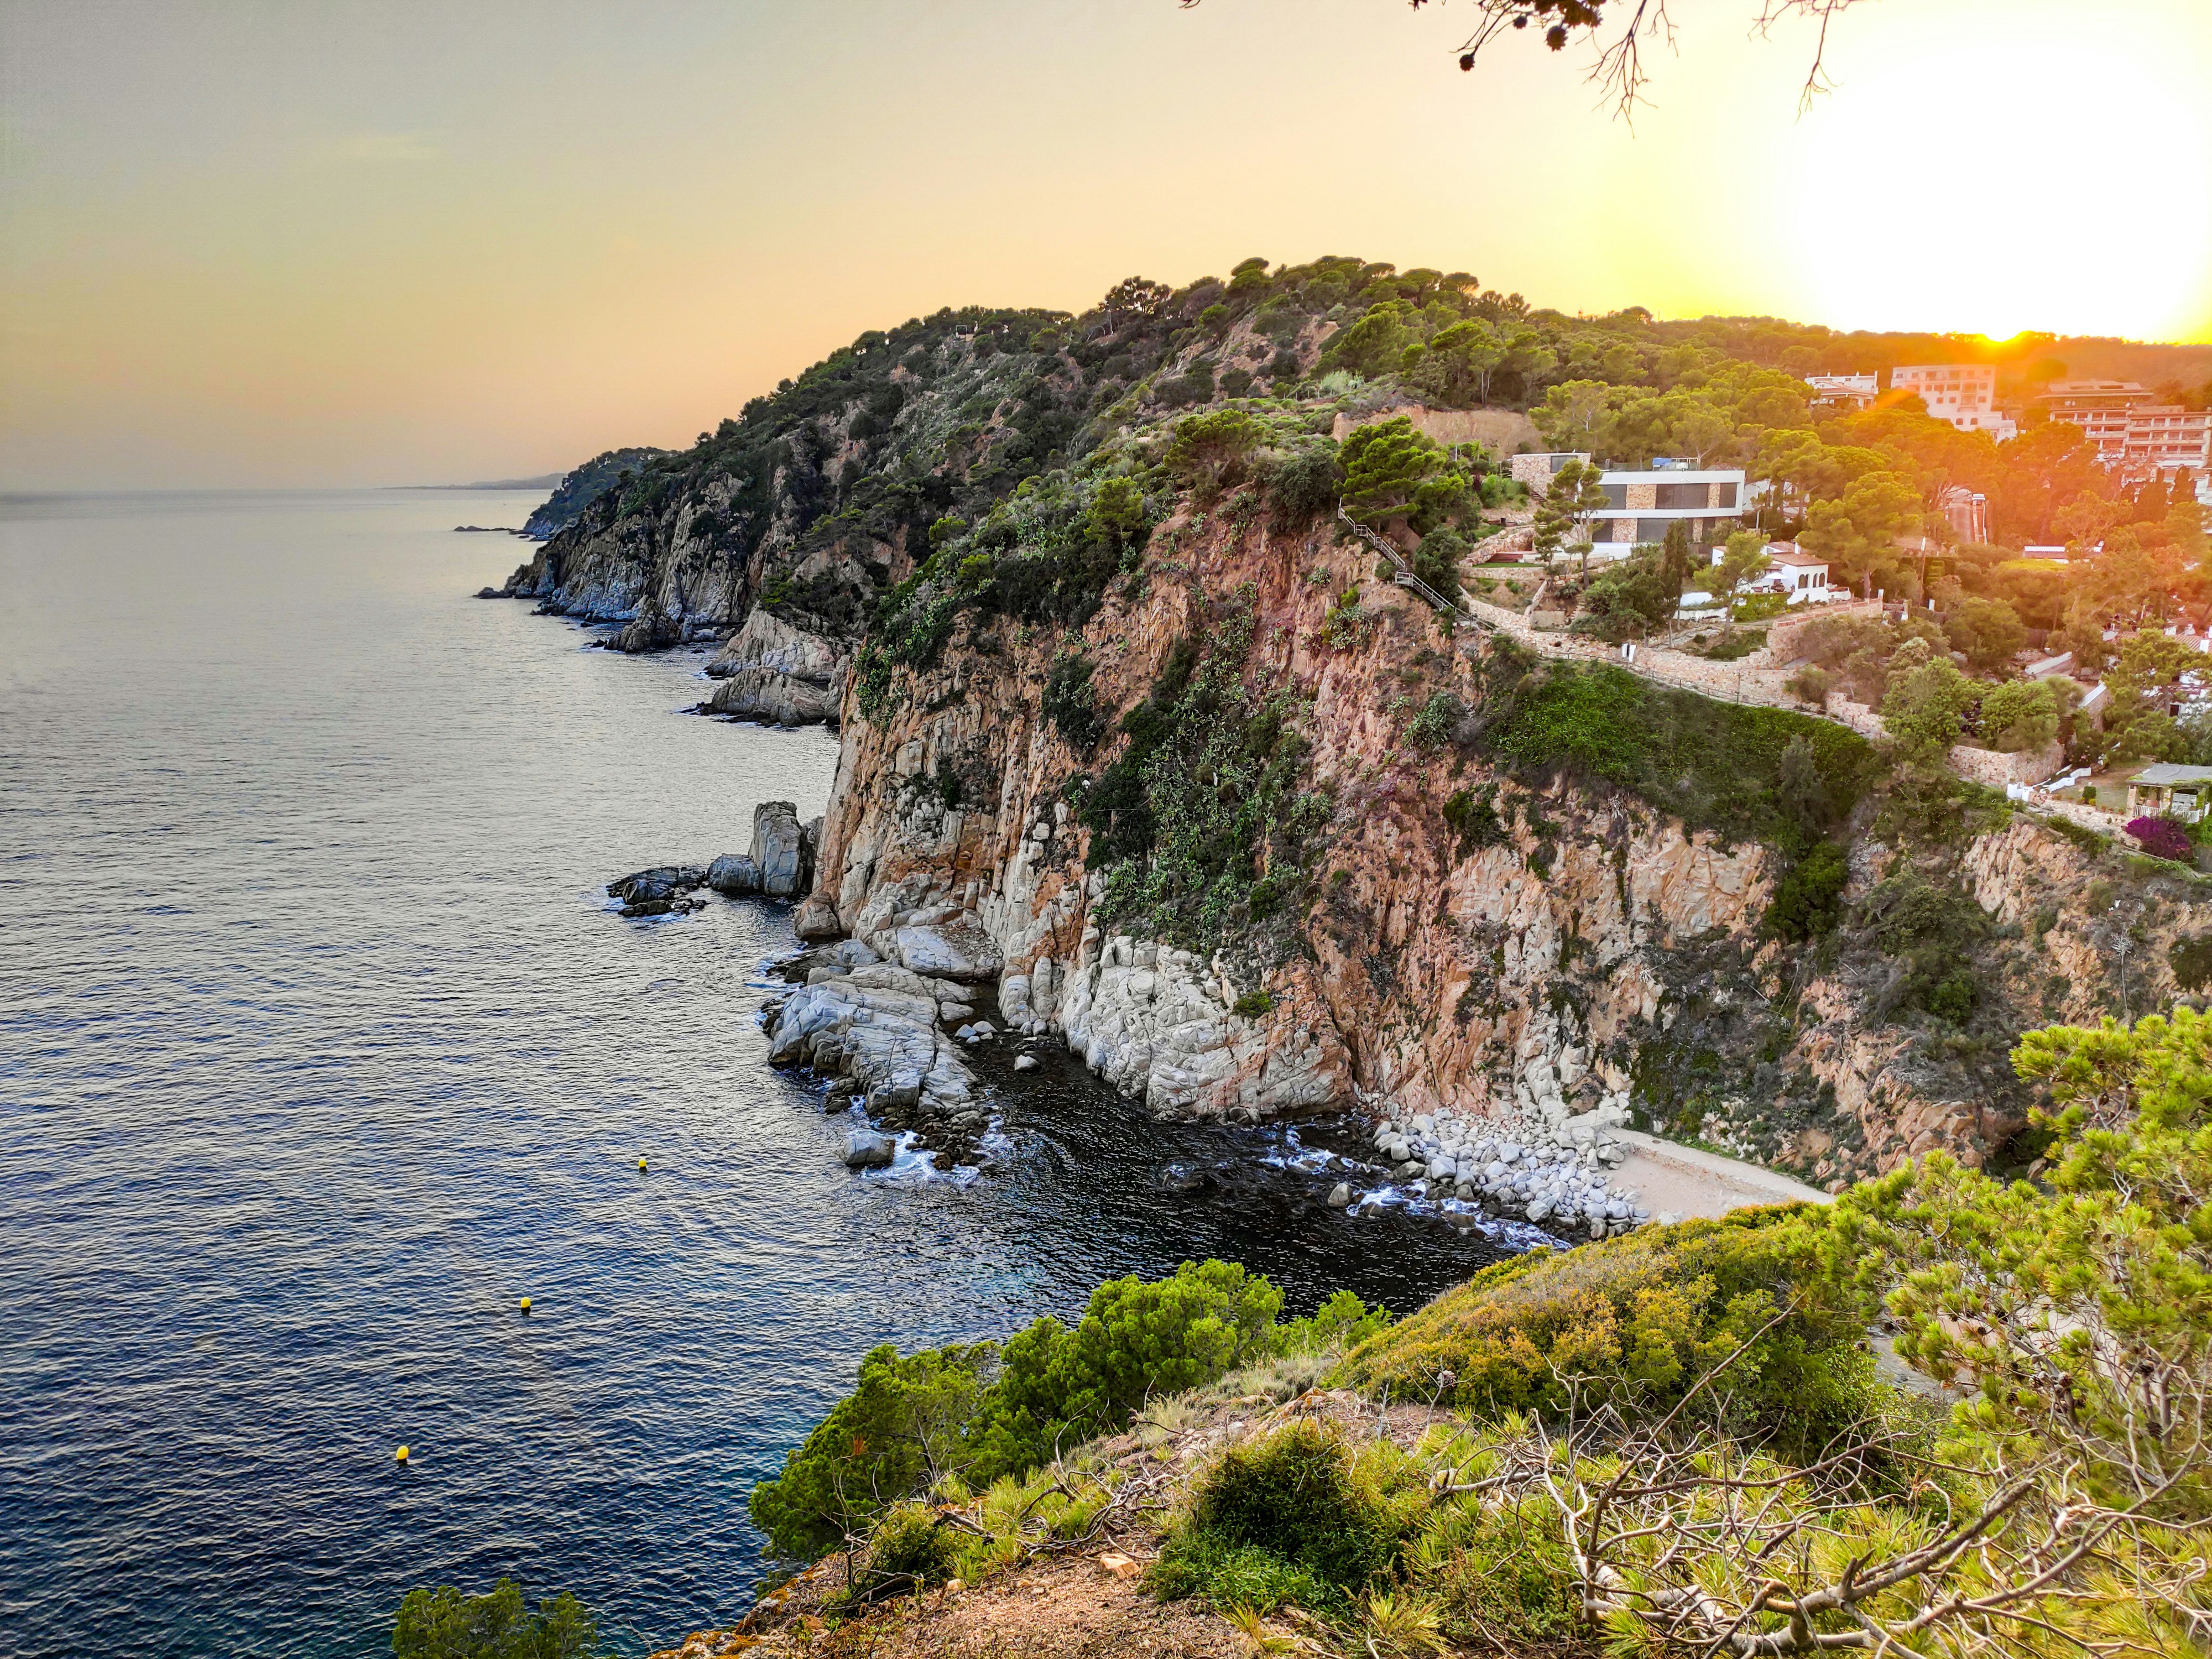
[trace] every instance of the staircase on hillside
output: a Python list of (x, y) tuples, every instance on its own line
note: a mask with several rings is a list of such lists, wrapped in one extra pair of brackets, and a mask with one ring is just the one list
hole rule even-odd
[(1389, 538), (1352, 518), (1340, 501), (1338, 514), (1340, 520), (1389, 561), (1394, 570), (1394, 584), (1410, 589), (1437, 610), (1451, 616), (1455, 627), (1479, 627), (1486, 625), (1462, 605), (1454, 604), (1415, 574), (1405, 556)]

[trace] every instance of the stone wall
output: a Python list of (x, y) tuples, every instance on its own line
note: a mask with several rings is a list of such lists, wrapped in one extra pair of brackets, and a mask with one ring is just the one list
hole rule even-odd
[(2055, 741), (2041, 749), (2012, 754), (1964, 745), (1954, 746), (1947, 757), (1950, 769), (1960, 776), (1998, 789), (2010, 784), (2039, 784), (2057, 775), (2064, 766), (2063, 749)]

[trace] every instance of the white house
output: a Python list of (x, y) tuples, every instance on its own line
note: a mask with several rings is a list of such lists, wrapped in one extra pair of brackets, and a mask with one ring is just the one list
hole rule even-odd
[[(1764, 549), (1769, 562), (1767, 569), (1740, 590), (1742, 594), (1785, 594), (1790, 605), (1820, 604), (1850, 597), (1848, 589), (1830, 586), (1828, 562), (1803, 552), (1794, 543), (1770, 543)], [(1696, 602), (1714, 603), (1710, 595), (1684, 594), (1685, 607), (1696, 609)], [(1717, 567), (1724, 555), (1717, 549), (1714, 550), (1711, 562)]]
[(1872, 406), (1879, 398), (1878, 377), (1874, 374), (1819, 374), (1804, 377), (1815, 403), (1856, 410)]
[(1792, 544), (1770, 544), (1766, 549), (1770, 568), (1747, 588), (1752, 592), (1780, 592), (1787, 595), (1789, 604), (1825, 603), (1838, 596), (1848, 598), (1848, 592), (1830, 586), (1828, 562), (1800, 550)]

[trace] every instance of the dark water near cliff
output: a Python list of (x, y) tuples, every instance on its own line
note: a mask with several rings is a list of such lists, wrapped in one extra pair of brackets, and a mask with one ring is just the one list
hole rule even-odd
[(914, 1345), (994, 1333), (1080, 1301), (1100, 1277), (1221, 1254), (1274, 1275), (1300, 1310), (1341, 1284), (1406, 1308), (1466, 1273), (1493, 1248), (1408, 1220), (1336, 1217), (1297, 1176), (1172, 1194), (1162, 1170), (1252, 1157), (1264, 1136), (1148, 1127), (1069, 1067), (995, 1084), (1013, 1130), (1008, 1166), (964, 1185), (850, 1176), (807, 1083), (768, 1071), (756, 1022), (760, 963), (792, 948), (782, 908), (720, 902), (680, 922), (626, 923), (605, 911), (599, 884), (630, 867), (744, 846), (756, 801), (783, 796), (819, 811), (834, 772), (834, 738), (726, 726), (678, 714), (699, 696), (696, 658), (625, 660), (520, 606), (461, 598), (512, 567), (522, 544), (449, 526), (521, 522), (531, 500), (485, 493), (0, 501), (0, 1648), (22, 1655), (366, 1655), (385, 1648), (389, 1610), (410, 1584), (519, 1576), (531, 1592), (574, 1589), (633, 1654), (741, 1611), (759, 1562), (742, 1501), (880, 1340)]

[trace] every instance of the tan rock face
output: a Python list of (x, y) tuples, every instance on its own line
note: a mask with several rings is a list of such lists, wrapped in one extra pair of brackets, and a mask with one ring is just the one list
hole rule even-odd
[[(1465, 744), (1409, 741), (1409, 714), (1439, 690), (1479, 708), (1478, 641), (1449, 638), (1417, 601), (1370, 578), (1371, 556), (1334, 544), (1325, 529), (1285, 535), (1261, 520), (1243, 531), (1174, 525), (1175, 558), (1156, 561), (1140, 592), (1111, 596), (1077, 643), (1000, 617), (966, 618), (931, 672), (898, 675), (896, 711), (872, 724), (848, 694), (839, 773), (823, 827), (811, 927), (837, 924), (896, 957), (899, 931), (956, 915), (996, 949), (1001, 1014), (1016, 1030), (1056, 1032), (1115, 1086), (1161, 1114), (1258, 1117), (1335, 1109), (1386, 1094), (1402, 1107), (1587, 1110), (1620, 1090), (1648, 1111), (1703, 1113), (1707, 1136), (1825, 1179), (1873, 1170), (1936, 1146), (1976, 1163), (2021, 1123), (2021, 1097), (1947, 1082), (1925, 1028), (1880, 1015), (1880, 963), (1766, 940), (1760, 926), (1783, 869), (1778, 854), (1751, 842), (1726, 847), (1618, 791), (1507, 776)], [(1145, 698), (1177, 640), (1212, 627), (1216, 607), (1241, 592), (1255, 615), (1249, 670), (1300, 695), (1311, 776), (1334, 804), (1292, 949), (1265, 962), (1231, 945), (1203, 956), (1139, 936), (1112, 915), (1065, 787), (1111, 762), (1122, 738), (1075, 753), (1040, 712), (1053, 658), (1075, 643), (1093, 664), (1092, 688), (1110, 721)], [(1957, 875), (1999, 931), (1991, 993), (2022, 1007), (2019, 1026), (2087, 1015), (2110, 989), (2111, 956), (2081, 910), (2087, 855), (2023, 821), (1968, 843)], [(1442, 808), (1460, 790), (1486, 791), (1504, 826), (1491, 845), (1462, 847)], [(1354, 581), (1367, 617), (1346, 645), (1321, 642), (1322, 617)], [(1851, 894), (1881, 878), (1881, 848), (1862, 849)], [(2063, 915), (2016, 943), (2001, 942), (2059, 900)], [(2061, 1008), (2043, 1008), (2042, 983), (2063, 974), (2071, 987)]]

